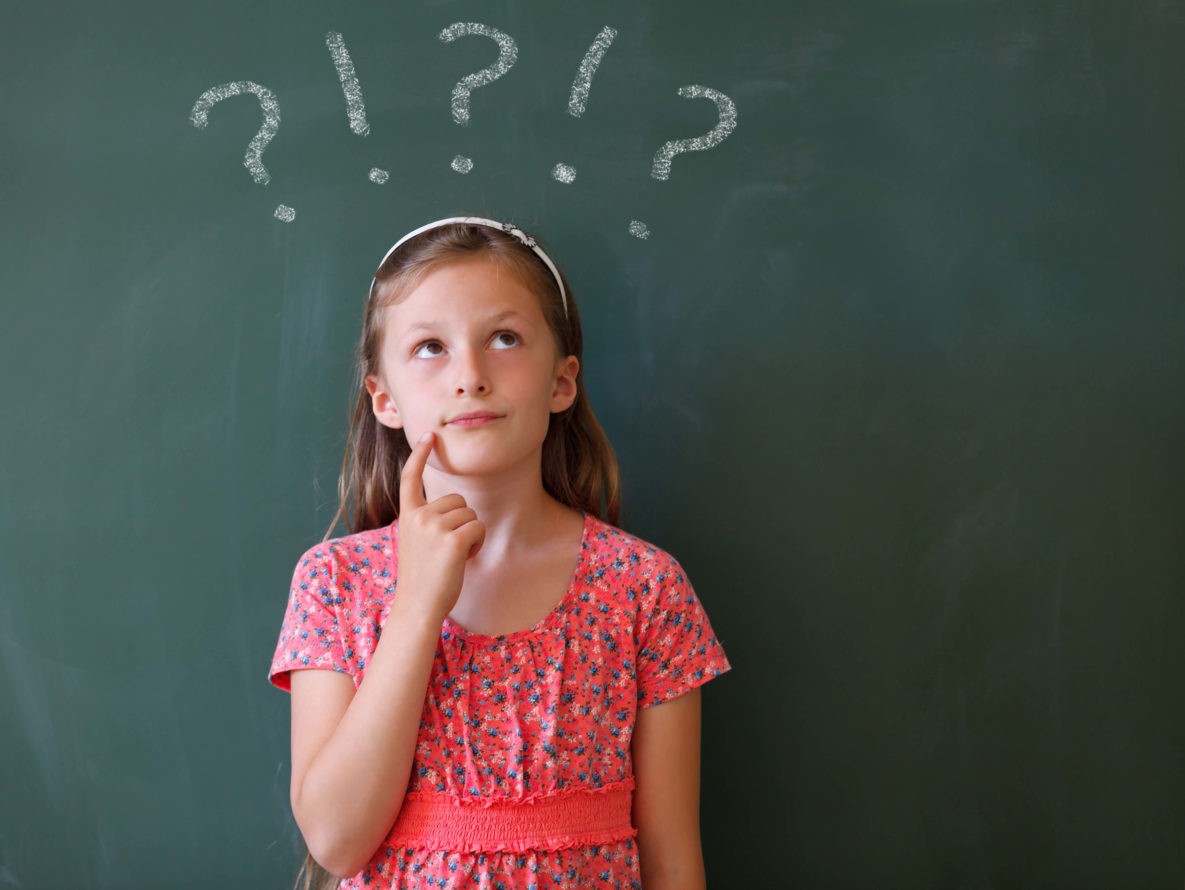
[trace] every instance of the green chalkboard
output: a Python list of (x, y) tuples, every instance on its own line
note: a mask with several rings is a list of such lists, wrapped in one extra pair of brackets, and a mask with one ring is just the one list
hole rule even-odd
[[(893, 888), (1180, 887), (1185, 877), (1185, 60), (1185, 4), (1177, 0), (1070, 2), (839, 0), (832, 2), (374, 2), (206, 3), (9, 3), (0, 32), (0, 387), (0, 886), (19, 888), (288, 887), (304, 851), (288, 807), (288, 699), (265, 681), (296, 559), (330, 524), (352, 393), (351, 352), (373, 266), (397, 235), (429, 219), (462, 212), (512, 219), (541, 237), (571, 280), (585, 321), (588, 390), (623, 464), (625, 527), (675, 554), (687, 570), (735, 669), (705, 687), (702, 827), (711, 887)], [(500, 78), (472, 87), (461, 124), (452, 99), (457, 83), (510, 55), (494, 36), (441, 31), (468, 22), (509, 37), (517, 54)], [(569, 109), (582, 61), (607, 26), (581, 113)], [(666, 143), (700, 138), (702, 150), (660, 155)], [(253, 168), (243, 157), (263, 127)]]

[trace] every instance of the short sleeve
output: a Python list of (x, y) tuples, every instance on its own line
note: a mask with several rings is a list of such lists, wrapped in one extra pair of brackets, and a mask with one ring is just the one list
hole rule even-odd
[(636, 638), (637, 652), (636, 661), (638, 708), (642, 709), (668, 701), (730, 670), (731, 666), (721, 644), (716, 637), (705, 610), (678, 562), (660, 551), (661, 558), (644, 585), (640, 603)]
[(338, 587), (331, 545), (323, 544), (312, 548), (302, 555), (294, 571), (287, 605), (269, 673), (269, 681), (279, 689), (291, 692), (289, 671), (295, 669), (330, 669), (350, 674), (340, 629), (339, 614), (343, 601), (342, 592)]

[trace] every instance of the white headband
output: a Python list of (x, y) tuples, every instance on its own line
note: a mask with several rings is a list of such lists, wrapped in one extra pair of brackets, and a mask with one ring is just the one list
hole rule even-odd
[[(558, 286), (566, 318), (568, 317), (568, 306), (565, 288), (557, 267), (534, 239), (519, 228), (510, 223), (500, 222), (488, 218), (472, 217), (450, 217), (426, 224), (404, 235), (388, 250), (379, 265), (379, 269), (397, 249), (411, 238), (429, 230), (451, 224), (475, 224), (494, 228), (512, 236), (528, 247), (541, 259), (551, 272)], [(377, 278), (372, 278), (370, 294), (373, 294)]]

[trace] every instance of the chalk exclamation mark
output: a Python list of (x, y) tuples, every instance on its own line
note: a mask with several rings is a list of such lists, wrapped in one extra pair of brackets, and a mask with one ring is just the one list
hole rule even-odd
[[(333, 60), (340, 80), (347, 107), (347, 112), (352, 132), (360, 136), (367, 136), (370, 131), (361, 89), (351, 58), (340, 33), (330, 31), (326, 36), (326, 44)], [(386, 183), (389, 178), (389, 172), (376, 167), (370, 170), (368, 179), (378, 184)]]
[[(617, 35), (617, 31), (611, 27), (606, 26), (601, 29), (584, 56), (572, 85), (568, 107), (569, 114), (577, 118), (582, 116), (586, 107), (592, 81), (607, 50)], [(552, 177), (558, 181), (568, 184), (574, 181), (576, 174), (575, 168), (567, 164), (559, 163), (553, 168)]]

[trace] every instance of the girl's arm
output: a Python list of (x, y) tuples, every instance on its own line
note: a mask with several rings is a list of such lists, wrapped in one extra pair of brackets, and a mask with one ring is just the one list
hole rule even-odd
[(398, 542), (398, 590), (362, 682), (355, 693), (352, 680), (338, 673), (314, 670), (292, 672), (292, 774), (291, 799), (294, 815), (314, 859), (334, 875), (351, 876), (363, 868), (386, 837), (398, 816), (409, 781), (423, 708), (443, 621), (458, 599), (467, 560), (476, 553), (484, 540), (484, 526), (458, 493), (426, 502), (421, 475), (435, 440), (427, 433), (413, 449), (401, 473)]
[(643, 886), (648, 890), (702, 890), (706, 885), (699, 824), (701, 705), (700, 687), (696, 687), (671, 700), (639, 710), (636, 716), (632, 745), (632, 754), (635, 783), (633, 813)]
[(292, 741), (291, 801), (294, 815), (312, 856), (323, 868), (340, 877), (353, 875), (366, 865), (395, 823), (408, 785), (426, 692), (442, 622), (408, 597), (397, 597), (392, 607), (362, 684), (355, 693), (352, 679), (334, 671), (298, 670), (291, 673)]

